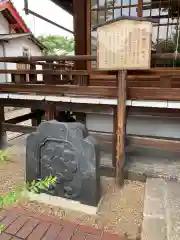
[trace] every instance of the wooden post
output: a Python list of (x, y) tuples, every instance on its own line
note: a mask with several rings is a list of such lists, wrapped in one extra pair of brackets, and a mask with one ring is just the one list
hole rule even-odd
[(118, 71), (117, 75), (118, 87), (118, 96), (117, 115), (117, 126), (116, 135), (117, 139), (116, 144), (116, 182), (120, 184), (122, 184), (123, 178), (123, 172), (122, 172), (125, 159), (125, 147), (126, 127), (126, 79), (127, 71), (123, 70), (119, 71)]
[(6, 147), (7, 147), (7, 140), (6, 133), (4, 129), (3, 124), (5, 120), (4, 111), (4, 106), (2, 105), (0, 105), (0, 149), (2, 149)]
[[(31, 112), (37, 112), (36, 117), (35, 117), (31, 119), (32, 125), (33, 126), (38, 126), (40, 124), (41, 120), (40, 113), (38, 115), (38, 110), (35, 108), (31, 108)], [(37, 83), (37, 75), (35, 74), (29, 74), (29, 82), (35, 84)], [(36, 70), (36, 64), (30, 64), (30, 70)]]
[(33, 126), (37, 126), (41, 123), (43, 114), (44, 114), (44, 111), (43, 111), (39, 109), (35, 109), (34, 111), (32, 107), (31, 112), (35, 112), (36, 114), (34, 115), (36, 116), (31, 119), (32, 125)]
[(49, 104), (46, 106), (44, 120), (48, 121), (51, 120), (55, 119), (56, 111), (56, 105), (54, 104)]
[[(87, 54), (86, 43), (87, 36), (86, 19), (86, 8), (87, 0), (73, 0), (73, 7), (74, 15), (73, 13), (74, 23), (75, 41), (75, 54), (78, 55), (85, 55)], [(86, 69), (87, 65), (87, 62), (85, 61), (76, 61), (75, 64), (75, 69), (78, 70), (82, 70)], [(79, 7), (80, 6), (82, 7)], [(82, 27), (79, 27), (80, 26)]]
[(113, 143), (112, 148), (112, 165), (115, 169), (116, 167), (116, 151), (117, 145), (116, 147), (117, 143), (117, 107), (116, 105), (113, 109), (113, 134), (112, 145)]
[[(48, 75), (44, 74), (43, 77), (44, 84), (53, 84), (53, 75)], [(43, 64), (43, 70), (52, 70), (53, 73), (54, 66), (52, 66), (53, 61), (48, 60), (44, 66)], [(59, 74), (59, 78), (60, 80), (60, 76)]]
[(82, 112), (77, 112), (75, 113), (76, 117), (76, 122), (82, 122), (80, 123), (86, 124), (86, 114)]
[(143, 0), (138, 0), (137, 16), (139, 17), (143, 17)]

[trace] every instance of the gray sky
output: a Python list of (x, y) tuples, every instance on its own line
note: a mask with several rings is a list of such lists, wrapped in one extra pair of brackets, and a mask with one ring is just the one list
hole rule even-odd
[[(49, 0), (28, 0), (29, 4), (29, 9), (30, 9), (57, 23), (71, 30), (73, 30), (73, 20), (72, 16), (56, 5)], [(31, 15), (25, 15), (24, 10), (23, 12), (24, 4), (24, 0), (13, 0), (13, 2), (16, 8), (25, 21), (28, 26), (31, 30), (35, 36), (44, 35), (49, 35), (49, 34), (53, 35), (55, 34), (71, 37), (73, 36), (69, 33), (60, 29), (60, 28), (54, 26), (42, 20)]]

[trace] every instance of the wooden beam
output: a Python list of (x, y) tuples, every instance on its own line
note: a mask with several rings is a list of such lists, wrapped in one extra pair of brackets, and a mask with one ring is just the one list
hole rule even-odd
[[(180, 139), (161, 137), (150, 136), (134, 135), (133, 135), (130, 134), (126, 135), (126, 143), (127, 141), (126, 148), (127, 146), (126, 150), (130, 151), (132, 147), (143, 148), (157, 149), (160, 150), (165, 151), (180, 152)], [(91, 135), (95, 137), (100, 142), (101, 142), (107, 146), (110, 145), (112, 145), (113, 134), (107, 134), (99, 132), (97, 133), (91, 132)]]
[[(44, 95), (71, 96), (81, 97), (85, 97), (92, 98), (90, 97), (109, 98), (117, 98), (117, 87), (99, 86), (86, 86), (66, 85), (56, 85), (34, 84), (20, 84), (2, 83), (0, 86), (0, 92), (7, 93), (26, 93)], [(170, 88), (150, 87), (128, 87), (127, 92), (127, 100), (165, 100), (180, 101), (180, 88)]]
[(50, 69), (36, 70), (30, 69), (32, 70), (22, 70), (6, 69), (0, 69), (0, 74), (17, 74), (21, 75), (28, 74), (37, 74), (54, 75), (72, 75), (85, 76), (89, 75), (88, 71), (82, 70), (73, 70), (69, 71), (65, 70), (54, 70)]
[(150, 87), (129, 87), (127, 92), (128, 94), (128, 99), (135, 100), (170, 100), (179, 101), (180, 99), (180, 88), (168, 88)]
[(24, 63), (30, 61), (93, 61), (91, 60), (96, 61), (96, 56), (87, 55), (83, 54), (79, 55), (75, 55), (71, 56), (63, 55), (65, 56), (49, 56), (33, 56), (27, 57), (23, 56), (17, 57), (0, 57), (0, 62), (4, 62), (21, 63), (19, 62)]
[[(126, 144), (128, 148), (126, 149), (130, 150), (132, 148), (130, 147), (144, 148), (148, 148), (161, 150), (168, 151), (176, 152), (180, 152), (180, 139), (161, 137), (149, 136), (135, 135), (128, 134), (126, 137), (127, 144)], [(113, 134), (107, 134), (99, 132), (97, 133), (91, 132), (91, 135), (95, 137), (96, 137), (99, 142), (103, 142), (103, 144), (110, 145), (112, 144)]]
[[(19, 62), (24, 63), (30, 61), (96, 61), (98, 57), (90, 55), (80, 54), (81, 55), (69, 56), (47, 56), (33, 56), (27, 57), (23, 56), (17, 57), (0, 57), (0, 62), (10, 62), (17, 63), (15, 62), (21, 63)], [(152, 59), (155, 60), (174, 60), (176, 57), (176, 60), (180, 60), (180, 53), (177, 54), (177, 55), (174, 53), (152, 53)], [(84, 40), (84, 38), (79, 38), (82, 40)], [(80, 30), (83, 28), (79, 28)], [(77, 0), (73, 0), (75, 1)], [(84, 0), (80, 0), (82, 1)], [(80, 7), (79, 9), (81, 9)], [(81, 23), (80, 24), (81, 26)]]
[(155, 118), (161, 118), (176, 119), (180, 119), (180, 109), (161, 108), (157, 108), (151, 107), (153, 108), (145, 107), (132, 107), (132, 106), (127, 108), (128, 110), (128, 117), (133, 116), (140, 118), (142, 117)]
[(5, 120), (5, 123), (15, 124), (26, 121), (30, 119), (31, 119), (37, 115), (37, 113), (36, 112), (32, 112), (21, 116), (17, 116), (17, 117), (11, 119)]
[(29, 126), (19, 125), (7, 123), (3, 123), (3, 126), (6, 131), (16, 132), (27, 133), (31, 133), (36, 131), (36, 127)]
[[(113, 113), (113, 106), (109, 105), (105, 105), (91, 104), (78, 103), (60, 102), (61, 103), (57, 103), (58, 111), (69, 111), (78, 112), (83, 113), (81, 112), (89, 113), (108, 114), (112, 115)], [(2, 104), (5, 106), (23, 107), (28, 108), (32, 108), (34, 105), (38, 109), (44, 110), (45, 106), (48, 103), (45, 101), (28, 100), (10, 99), (1, 99)]]
[(108, 87), (94, 86), (86, 86), (66, 85), (55, 85), (35, 84), (19, 84), (4, 83), (0, 84), (0, 92), (7, 93), (29, 93), (33, 94), (48, 95), (67, 96), (88, 97), (90, 98), (94, 96), (105, 98), (115, 98), (117, 95), (117, 89), (112, 87)]
[(126, 126), (126, 81), (127, 71), (121, 70), (123, 71), (118, 71), (117, 75), (118, 87), (118, 96), (117, 115), (117, 124), (116, 135), (117, 139), (116, 146), (116, 179), (117, 183), (122, 184), (123, 178), (123, 167), (125, 159), (125, 146)]
[(63, 26), (56, 23), (51, 20), (50, 20), (43, 16), (29, 9), (24, 9), (26, 13), (27, 11), (29, 15), (30, 14), (38, 18), (42, 19), (42, 20), (47, 22), (63, 30), (72, 34), (74, 34), (74, 32), (69, 29), (68, 29)]
[(44, 108), (44, 106), (45, 102), (43, 101), (30, 100), (14, 99), (1, 99), (2, 104), (5, 106), (10, 107), (8, 106), (15, 107), (29, 108), (33, 108), (31, 107), (35, 106), (39, 109), (43, 110)]
[(152, 137), (139, 136), (133, 135), (128, 135), (127, 139), (128, 145), (128, 146), (132, 147), (136, 147), (149, 148), (163, 150), (167, 151), (180, 152), (180, 141), (175, 139), (164, 138)]

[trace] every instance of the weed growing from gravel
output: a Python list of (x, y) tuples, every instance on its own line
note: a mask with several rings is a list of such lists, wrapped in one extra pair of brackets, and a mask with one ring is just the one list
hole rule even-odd
[[(25, 184), (22, 186), (18, 187), (13, 191), (8, 192), (6, 195), (2, 196), (0, 196), (0, 208), (7, 207), (8, 207), (16, 203), (23, 198), (25, 193), (28, 191), (35, 193), (36, 193), (43, 190), (47, 190), (50, 186), (55, 184), (56, 182), (56, 177), (50, 176), (48, 177), (47, 177), (43, 180), (38, 181), (36, 182), (35, 180), (30, 183)], [(0, 150), (0, 163), (2, 162), (6, 162), (8, 158), (7, 151), (8, 150)], [(0, 224), (0, 233), (5, 230), (4, 226)]]
[(6, 162), (10, 159), (8, 157), (8, 153), (7, 149), (2, 149), (4, 150), (0, 150), (0, 162)]

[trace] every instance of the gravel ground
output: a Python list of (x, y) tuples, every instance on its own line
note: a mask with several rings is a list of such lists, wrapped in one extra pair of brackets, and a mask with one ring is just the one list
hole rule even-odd
[[(86, 214), (65, 210), (59, 208), (33, 202), (25, 201), (21, 203), (21, 207), (22, 206), (30, 211), (58, 217), (62, 219), (78, 222), (85, 225), (93, 226), (99, 228), (104, 228), (112, 232), (116, 233), (125, 234), (131, 239), (136, 239), (140, 234), (140, 230), (142, 221), (145, 184), (140, 182), (130, 181), (125, 181), (124, 187), (120, 188), (114, 184), (114, 179), (110, 178), (102, 177), (101, 181), (103, 190), (103, 200), (100, 207), (99, 212), (97, 216), (89, 216)], [(9, 156), (10, 160), (6, 163), (0, 163), (0, 194), (5, 193), (13, 188), (23, 183), (24, 182), (25, 150), (22, 146), (14, 146), (9, 149)]]

